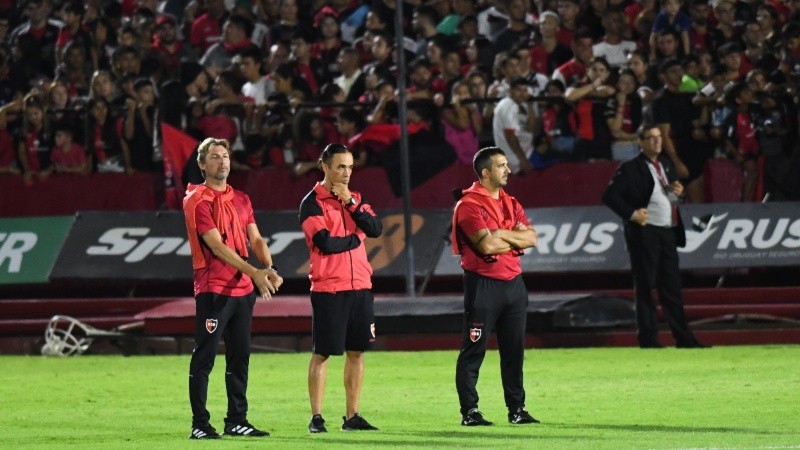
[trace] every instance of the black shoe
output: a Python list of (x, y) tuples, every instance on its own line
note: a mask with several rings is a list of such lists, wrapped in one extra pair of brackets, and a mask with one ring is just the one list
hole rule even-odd
[(350, 419), (343, 417), (343, 424), (341, 428), (342, 431), (358, 431), (379, 430), (378, 428), (373, 426), (366, 421), (359, 413), (355, 413)]
[(308, 427), (310, 433), (326, 433), (327, 431), (325, 425), (325, 421), (321, 415), (313, 415)]
[(520, 407), (513, 411), (508, 413), (508, 419), (509, 423), (514, 424), (522, 424), (539, 423), (541, 422), (529, 414), (523, 407)]
[(189, 439), (221, 439), (221, 436), (217, 432), (213, 426), (207, 425), (202, 426), (193, 426), (190, 434)]
[(236, 424), (232, 424), (226, 425), (224, 431), (224, 435), (231, 436), (262, 437), (266, 437), (270, 435), (270, 433), (266, 431), (259, 430), (247, 421)]
[(481, 412), (476, 408), (472, 408), (474, 409), (469, 410), (467, 414), (463, 415), (461, 423), (462, 426), (492, 426), (493, 422), (488, 421), (484, 419)]

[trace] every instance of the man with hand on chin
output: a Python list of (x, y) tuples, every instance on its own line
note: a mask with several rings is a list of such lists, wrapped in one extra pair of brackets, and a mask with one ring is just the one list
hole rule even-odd
[[(195, 346), (190, 364), (189, 393), (193, 417), (190, 439), (220, 439), (219, 435), (210, 423), (210, 415), (206, 407), (209, 375), (212, 369), (220, 339), (224, 338), (226, 346), (225, 380), (228, 399), (228, 410), (223, 434), (233, 436), (262, 437), (269, 436), (268, 432), (257, 429), (246, 420), (248, 405), (246, 395), (248, 376), (253, 305), (256, 300), (254, 285), (265, 300), (270, 300), (284, 282), (273, 266), (270, 251), (255, 222), (251, 201), (246, 194), (227, 185), (227, 178), (230, 172), (230, 144), (226, 139), (207, 138), (198, 147), (197, 162), (205, 182), (201, 185), (189, 185), (183, 204), (194, 272), (194, 292), (196, 301)], [(256, 259), (266, 268), (258, 269), (248, 263), (248, 241)]]
[(310, 270), (312, 314), (312, 354), (308, 371), (308, 386), (312, 417), (308, 427), (310, 433), (323, 433), (327, 431), (322, 414), (323, 401), (329, 355), (345, 355), (344, 380), (346, 399), (346, 414), (341, 427), (342, 431), (377, 430), (359, 414), (359, 404), (364, 372), (364, 352), (371, 347), (375, 339), (374, 315), (371, 277), (372, 269), (367, 257), (364, 242), (367, 237), (379, 237), (382, 231), (382, 223), (370, 206), (358, 192), (350, 191), (348, 185), (354, 167), (353, 156), (348, 148), (340, 144), (329, 144), (322, 153), (319, 161), (325, 177), (305, 196), (300, 205), (299, 218), (310, 253)]
[(642, 125), (639, 134), (641, 152), (637, 157), (622, 163), (603, 194), (603, 202), (623, 219), (625, 236), (634, 278), (635, 304), (638, 343), (641, 348), (657, 348), (662, 347), (658, 340), (657, 309), (650, 293), (654, 287), (657, 291), (664, 315), (678, 348), (705, 348), (695, 337), (689, 327), (684, 311), (677, 248), (686, 245), (685, 230), (678, 207), (679, 198), (684, 192), (683, 186), (678, 180), (678, 174), (671, 159), (662, 153), (663, 136), (659, 125)]

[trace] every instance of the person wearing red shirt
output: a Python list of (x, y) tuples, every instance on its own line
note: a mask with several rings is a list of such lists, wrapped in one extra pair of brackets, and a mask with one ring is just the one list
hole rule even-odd
[(759, 174), (758, 165), (758, 158), (760, 154), (760, 147), (757, 139), (751, 107), (755, 96), (745, 82), (739, 82), (731, 87), (726, 94), (726, 101), (731, 108), (736, 110), (735, 114), (730, 114), (726, 128), (725, 145), (728, 153), (744, 171), (741, 202), (753, 202)]
[(198, 17), (193, 23), (191, 27), (189, 43), (195, 49), (198, 54), (203, 54), (214, 44), (222, 41), (222, 27), (227, 17), (227, 13), (223, 0), (206, 0), (206, 12)]
[(88, 174), (90, 167), (87, 160), (84, 148), (73, 140), (73, 129), (66, 126), (61, 126), (56, 130), (54, 146), (51, 153), (51, 162), (57, 173), (72, 173), (84, 175)]
[(513, 424), (526, 424), (539, 422), (525, 410), (525, 393), (523, 383), (523, 364), (528, 295), (521, 273), (520, 257), (525, 249), (537, 246), (537, 235), (519, 202), (503, 190), (511, 173), (505, 154), (499, 147), (487, 147), (478, 151), (473, 160), (473, 167), (479, 179), (471, 187), (460, 192), (461, 197), (454, 209), (451, 241), (454, 253), (461, 255), (461, 265), (464, 270), (464, 316), (461, 347), (456, 366), (456, 386), (459, 398), (463, 426), (485, 426), (494, 424), (484, 418), (478, 408), (477, 384), (479, 372), (488, 344), (490, 332), (495, 328), (501, 359), (501, 376), (509, 422)]
[[(190, 364), (189, 393), (193, 418), (190, 439), (220, 439), (219, 435), (209, 422), (211, 416), (206, 408), (209, 375), (213, 367), (220, 339), (224, 338), (226, 351), (225, 377), (228, 400), (228, 411), (225, 420), (224, 435), (259, 437), (269, 436), (268, 432), (257, 429), (247, 421), (248, 402), (246, 396), (250, 350), (252, 314), (256, 298), (254, 285), (265, 300), (270, 300), (284, 282), (273, 266), (270, 251), (255, 222), (252, 206), (248, 196), (226, 184), (231, 162), (229, 141), (223, 139), (207, 138), (198, 147), (197, 163), (205, 182), (201, 185), (189, 184), (183, 206), (194, 271), (193, 282), (196, 302), (195, 345)], [(248, 263), (248, 241), (256, 259), (265, 267), (260, 270)]]
[(344, 381), (346, 400), (346, 413), (341, 431), (377, 430), (358, 413), (364, 370), (364, 352), (370, 348), (375, 340), (375, 330), (371, 275), (372, 271), (366, 252), (365, 241), (367, 237), (378, 238), (382, 232), (381, 221), (361, 194), (348, 188), (354, 165), (353, 155), (345, 145), (333, 143), (324, 148), (319, 162), (325, 177), (303, 198), (300, 207), (299, 218), (310, 254), (311, 303), (313, 312), (312, 353), (308, 371), (308, 385), (312, 417), (308, 428), (311, 433), (327, 432), (322, 414), (322, 410), (329, 355), (341, 355), (346, 352), (344, 367)]

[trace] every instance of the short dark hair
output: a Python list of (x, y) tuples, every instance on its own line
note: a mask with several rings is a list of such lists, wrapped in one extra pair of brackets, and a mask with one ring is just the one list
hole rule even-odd
[(482, 177), (482, 169), (491, 169), (491, 158), (496, 155), (501, 155), (505, 156), (505, 152), (498, 147), (491, 146), (480, 149), (473, 157), (473, 169), (480, 180)]
[(320, 162), (327, 164), (330, 164), (335, 154), (346, 153), (351, 152), (349, 148), (342, 144), (332, 143), (327, 145), (321, 154), (320, 158)]
[(639, 141), (640, 140), (644, 140), (648, 138), (647, 134), (650, 130), (658, 128), (658, 125), (654, 123), (642, 123), (642, 124), (639, 128), (637, 133)]

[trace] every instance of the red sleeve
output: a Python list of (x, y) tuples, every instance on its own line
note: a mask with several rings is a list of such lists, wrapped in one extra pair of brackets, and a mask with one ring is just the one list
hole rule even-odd
[(515, 219), (515, 223), (521, 223), (529, 227), (531, 226), (530, 222), (526, 215), (524, 210), (521, 205), (518, 201), (514, 201), (515, 211), (514, 210)]
[(191, 28), (190, 35), (190, 45), (197, 47), (204, 47), (204, 37), (201, 32), (202, 28), (202, 22), (203, 16), (202, 16), (195, 20)]
[(248, 195), (240, 192), (241, 197), (243, 205), (246, 211), (248, 216), (246, 221), (245, 226), (256, 223), (254, 216), (254, 212), (251, 201)]
[(201, 236), (205, 233), (212, 229), (216, 229), (217, 228), (213, 220), (211, 213), (210, 202), (206, 201), (202, 201), (196, 206), (195, 213), (195, 221), (197, 233)]
[(457, 211), (457, 222), (460, 229), (465, 235), (470, 236), (480, 230), (489, 228), (483, 216), (482, 208), (474, 203), (464, 202), (459, 207)]

